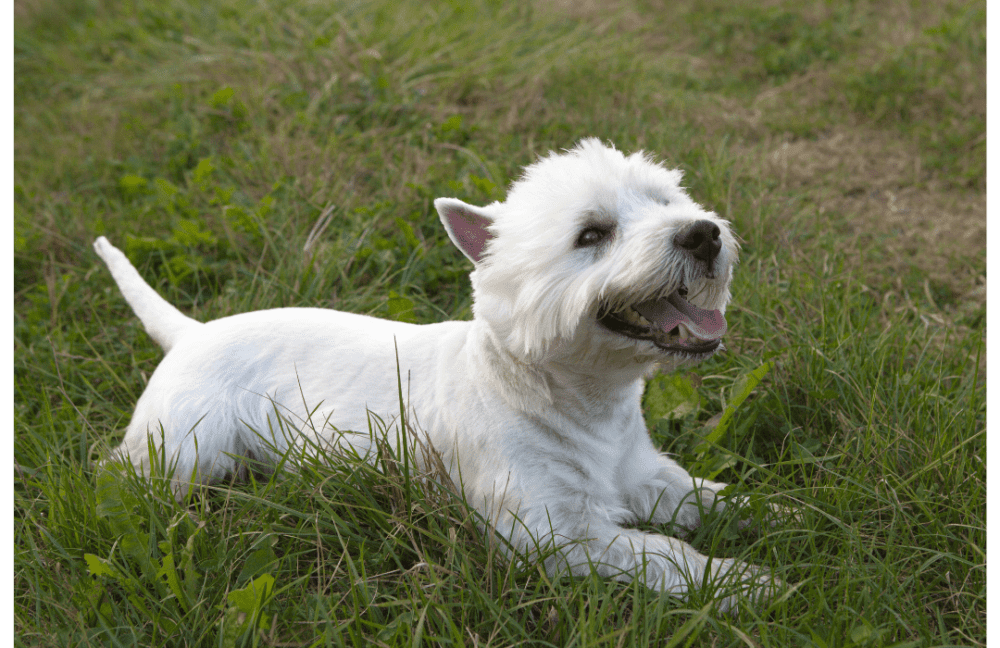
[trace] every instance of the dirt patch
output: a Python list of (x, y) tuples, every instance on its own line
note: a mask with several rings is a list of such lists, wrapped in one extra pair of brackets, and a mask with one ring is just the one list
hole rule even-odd
[(918, 267), (934, 285), (945, 286), (959, 300), (985, 301), (986, 199), (980, 192), (946, 189), (926, 179), (919, 154), (911, 146), (879, 131), (853, 127), (835, 129), (825, 136), (812, 140), (774, 142), (765, 147), (761, 163), (765, 174), (778, 179), (782, 189), (808, 195), (815, 204), (817, 214), (836, 216), (846, 225), (845, 250), (847, 254), (878, 246), (886, 272), (904, 273)]

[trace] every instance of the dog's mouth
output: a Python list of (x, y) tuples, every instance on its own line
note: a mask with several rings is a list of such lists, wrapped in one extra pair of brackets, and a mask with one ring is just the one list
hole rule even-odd
[(597, 322), (609, 330), (633, 339), (650, 341), (663, 351), (689, 355), (701, 355), (713, 353), (720, 345), (727, 328), (726, 320), (720, 311), (703, 309), (692, 304), (686, 299), (687, 289), (683, 285), (666, 297), (648, 300), (614, 311), (603, 303), (597, 315)]

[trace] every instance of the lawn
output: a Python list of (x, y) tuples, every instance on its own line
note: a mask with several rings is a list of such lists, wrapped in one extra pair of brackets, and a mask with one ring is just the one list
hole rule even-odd
[[(636, 0), (608, 2), (187, 1), (15, 0), (14, 334), (14, 635), (23, 646), (324, 646), (328, 645), (613, 646), (982, 646), (986, 643), (985, 234), (985, 2)], [(628, 152), (643, 149), (684, 172), (690, 195), (732, 222), (743, 243), (729, 312), (728, 351), (689, 372), (655, 378), (646, 393), (646, 416), (655, 441), (697, 471), (796, 512), (773, 528), (740, 532), (731, 516), (714, 514), (690, 540), (701, 552), (762, 564), (789, 586), (770, 604), (723, 615), (706, 591), (683, 600), (600, 579), (551, 579), (534, 563), (509, 563), (463, 502), (421, 475), (402, 475), (387, 451), (380, 470), (354, 463), (309, 464), (299, 472), (218, 485), (180, 505), (161, 486), (94, 470), (94, 463), (116, 443), (162, 352), (140, 327), (90, 246), (97, 235), (107, 235), (169, 301), (200, 321), (265, 307), (318, 306), (416, 322), (471, 318), (470, 263), (450, 244), (432, 207), (435, 196), (454, 196), (479, 205), (498, 200), (526, 163), (593, 134)]]

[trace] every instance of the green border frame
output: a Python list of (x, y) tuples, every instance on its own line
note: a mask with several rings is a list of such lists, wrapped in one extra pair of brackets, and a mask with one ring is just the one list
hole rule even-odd
[[(989, 247), (995, 247), (999, 236), (996, 230), (989, 231), (989, 200), (995, 192), (987, 184), (987, 214), (986, 218), (987, 228), (987, 253), (986, 262), (987, 274), (994, 264), (989, 257)], [(1000, 507), (1000, 487), (994, 482), (992, 487), (987, 483), (986, 491), (990, 498), (991, 503), (987, 505), (987, 521)], [(1000, 627), (1000, 606), (995, 603), (991, 605), (987, 599), (986, 613), (992, 608), (994, 624), (987, 619), (987, 630), (991, 627), (995, 630)], [(992, 162), (1000, 161), (996, 142), (987, 139), (987, 170)], [(1000, 579), (995, 568), (991, 573), (988, 569), (986, 578), (987, 590), (991, 589), (995, 591)], [(1000, 52), (1000, 46), (987, 42), (987, 66)], [(1000, 18), (995, 18), (996, 14), (987, 13), (987, 30), (1000, 24)], [(995, 545), (1000, 545), (1000, 541), (989, 537), (988, 521), (986, 546), (988, 552)], [(1000, 95), (999, 91), (991, 90), (987, 85), (987, 106), (995, 106), (997, 102), (989, 101), (990, 97)], [(999, 308), (994, 301), (991, 305), (987, 300), (986, 315), (995, 315)], [(987, 394), (987, 447), (989, 443), (989, 436), (998, 436), (989, 434), (989, 397)], [(987, 380), (992, 373), (994, 379), (998, 376), (1000, 372), (990, 371), (988, 364), (986, 370)], [(991, 110), (987, 109), (986, 117), (988, 130)], [(987, 323), (986, 339), (988, 345), (991, 337)], [(987, 478), (989, 475), (989, 467), (987, 463)]]
[[(5, 125), (0, 131), (4, 153), (0, 158), (3, 170), (0, 174), (0, 193), (3, 197), (0, 209), (0, 221), (6, 226), (1, 228), (3, 261), (0, 265), (0, 288), (3, 292), (3, 303), (8, 315), (0, 320), (10, 342), (14, 337), (14, 186), (14, 73), (14, 2), (3, 20), (2, 34), (7, 46), (0, 55), (4, 60), (1, 72), (5, 80), (1, 86), (5, 95), (0, 101), (1, 119)], [(0, 590), (4, 600), (0, 605), (0, 628), (6, 628), (10, 636), (10, 645), (14, 644), (14, 384), (14, 354), (13, 343), (2, 347), (2, 380), (0, 410), (7, 412), (6, 423), (0, 431), (0, 437), (10, 459), (0, 462), (0, 468), (6, 476), (3, 480), (3, 532), (0, 536), (6, 558), (3, 562), (2, 573), (3, 586)]]
[[(1, 120), (7, 125), (0, 130), (5, 154), (0, 157), (4, 172), (0, 174), (0, 193), (4, 197), (0, 206), (0, 219), (6, 226), (0, 229), (3, 239), (0, 288), (3, 292), (8, 316), (1, 321), (10, 341), (13, 337), (13, 178), (13, 2), (2, 20), (3, 39), (9, 43), (0, 55), (5, 60), (0, 73), (6, 81), (1, 86), (6, 95), (0, 102)], [(6, 560), (2, 561), (2, 587), (0, 593), (5, 600), (0, 605), (0, 627), (8, 628), (11, 646), (14, 642), (13, 625), (13, 469), (12, 459), (0, 463), (0, 468), (6, 476), (3, 481), (3, 506), (6, 513), (2, 518), (5, 531), (0, 537)], [(13, 346), (5, 346), (1, 350), (4, 370), (0, 375), (3, 384), (2, 397), (2, 410), (7, 412), (7, 423), (0, 431), (0, 441), (8, 450), (7, 454), (13, 458)], [(995, 484), (987, 489), (992, 499), (988, 513), (994, 513), (1000, 506), (1000, 485)], [(988, 622), (988, 627), (1000, 628), (1000, 605), (988, 605), (988, 609), (995, 609), (994, 619), (997, 623)], [(988, 142), (989, 161), (1000, 161), (997, 144)], [(990, 60), (997, 58), (1000, 45), (988, 45), (988, 56)], [(988, 577), (988, 582), (995, 591), (1000, 579), (995, 569), (993, 575)], [(1000, 233), (987, 231), (988, 242), (993, 246), (1000, 238)], [(989, 16), (988, 25), (994, 27), (1000, 19)], [(990, 539), (986, 546), (1000, 545), (1000, 540)], [(1000, 306), (994, 304), (987, 309), (992, 315)], [(1000, 95), (1000, 91), (988, 91), (989, 96)], [(988, 375), (1000, 376), (1000, 372), (988, 371)], [(988, 257), (987, 268), (994, 265)]]

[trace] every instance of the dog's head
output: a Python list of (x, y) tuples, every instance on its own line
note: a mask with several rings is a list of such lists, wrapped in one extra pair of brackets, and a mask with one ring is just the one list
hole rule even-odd
[(452, 240), (473, 263), (474, 315), (488, 323), (507, 350), (528, 363), (562, 357), (583, 357), (601, 367), (621, 362), (667, 362), (706, 358), (720, 348), (726, 325), (724, 317), (738, 245), (726, 222), (693, 202), (680, 186), (681, 173), (664, 168), (642, 153), (627, 156), (595, 139), (587, 139), (565, 154), (552, 154), (527, 167), (522, 178), (513, 185), (505, 202), (476, 207), (448, 197), (434, 202)]

